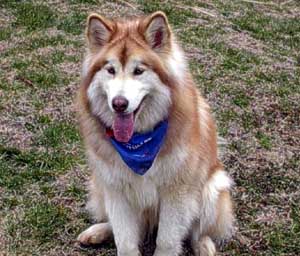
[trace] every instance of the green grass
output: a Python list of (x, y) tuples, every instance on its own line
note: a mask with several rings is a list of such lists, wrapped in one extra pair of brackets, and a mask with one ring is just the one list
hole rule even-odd
[(46, 88), (44, 89), (50, 88), (54, 86), (62, 86), (66, 85), (68, 80), (62, 76), (59, 72), (55, 71), (48, 71), (44, 70), (46, 71), (37, 71), (25, 72), (18, 75), (18, 79), (22, 81), (27, 81), (37, 87), (42, 88)]
[(94, 5), (99, 4), (99, 1), (97, 0), (69, 0), (67, 1), (71, 4), (96, 4)]
[(149, 1), (141, 0), (139, 1), (138, 1), (142, 8), (142, 11), (146, 13), (151, 13), (156, 11), (159, 10), (163, 11), (167, 15), (168, 19), (172, 25), (177, 26), (184, 24), (188, 21), (189, 17), (190, 18), (196, 17), (195, 13), (191, 12), (193, 11), (183, 9), (179, 9), (170, 4), (155, 0), (156, 1)]
[[(16, 216), (16, 218), (11, 218), (8, 222), (6, 228), (7, 233), (11, 238), (14, 237), (14, 243), (10, 246), (9, 250), (13, 255), (19, 251), (29, 255), (36, 255), (36, 251), (30, 246), (23, 248), (24, 239), (29, 244), (36, 244), (42, 253), (47, 253), (47, 251), (51, 250), (51, 245), (54, 239), (57, 245), (61, 244), (60, 236), (65, 232), (64, 228), (70, 223), (70, 210), (62, 205), (56, 205), (43, 198), (43, 201), (38, 203), (33, 203), (29, 201), (26, 202), (27, 206), (22, 216)], [(77, 230), (76, 228), (67, 230), (71, 233)]]
[(65, 147), (73, 143), (77, 143), (79, 140), (79, 136), (77, 128), (67, 123), (61, 123), (63, 122), (57, 123), (53, 122), (48, 125), (48, 126), (44, 128), (43, 132), (37, 143), (38, 143), (46, 147), (50, 147), (54, 148)]
[[(70, 221), (68, 217), (69, 211), (68, 209), (61, 206), (57, 206), (48, 202), (43, 202), (36, 205), (32, 205), (31, 207), (27, 208), (24, 214), (24, 217), (18, 225), (21, 225), (23, 230), (28, 230), (28, 232), (23, 232), (22, 236), (27, 238), (36, 240), (40, 244), (48, 242), (51, 242), (51, 240), (56, 238), (64, 225), (69, 221)], [(13, 223), (9, 228), (8, 232), (13, 235), (17, 228)]]
[(21, 191), (24, 186), (29, 184), (43, 182), (53, 181), (56, 176), (71, 168), (75, 164), (76, 157), (72, 154), (60, 151), (47, 152), (43, 152), (29, 151), (23, 152), (15, 148), (7, 148), (1, 145), (0, 152), (1, 161), (0, 166), (0, 184), (1, 186), (11, 190), (17, 190)]
[[(209, 40), (212, 39), (214, 36), (216, 31), (212, 31), (212, 30), (204, 26), (200, 26), (194, 25), (195, 26), (188, 27), (178, 35), (180, 39), (184, 42), (189, 43), (191, 43), (197, 46), (206, 47), (206, 46), (209, 47), (208, 45), (211, 41)], [(218, 33), (222, 33), (222, 32), (218, 27), (217, 29)]]
[(256, 137), (258, 140), (261, 146), (266, 149), (271, 149), (272, 145), (271, 138), (267, 135), (260, 132), (259, 131), (256, 135)]
[(32, 3), (28, 1), (29, 2), (23, 2), (15, 3), (13, 6), (14, 13), (16, 17), (16, 21), (14, 23), (15, 26), (19, 26), (23, 27), (24, 26), (29, 31), (31, 31), (43, 29), (50, 27), (54, 24), (56, 20), (56, 16), (54, 11), (49, 7), (45, 5), (35, 4)]
[(34, 64), (32, 61), (18, 60), (13, 60), (12, 66), (16, 71), (17, 74), (15, 79), (24, 84), (25, 86), (42, 88), (45, 89), (53, 87), (62, 86), (68, 83), (69, 79), (62, 74), (56, 69), (53, 68), (53, 64), (58, 64), (62, 62), (63, 57), (63, 53), (56, 52), (51, 58), (45, 56), (41, 57), (39, 56), (35, 57)]
[(61, 35), (53, 36), (49, 36), (43, 32), (41, 33), (43, 34), (38, 37), (35, 36), (33, 37), (30, 36), (26, 42), (21, 44), (17, 44), (17, 46), (16, 47), (11, 49), (4, 53), (4, 56), (12, 56), (17, 54), (21, 52), (25, 52), (29, 53), (30, 52), (38, 50), (36, 49), (44, 48), (49, 46), (53, 47), (57, 46), (68, 45), (72, 47), (78, 48), (84, 45), (82, 41), (67, 39), (65, 36)]
[(84, 25), (85, 27), (87, 17), (86, 13), (82, 12), (75, 12), (70, 15), (66, 17), (59, 23), (57, 27), (59, 30), (63, 30), (68, 33), (74, 34), (75, 35), (79, 35), (84, 33)]
[(238, 106), (242, 108), (246, 108), (249, 104), (250, 102), (250, 98), (245, 94), (246, 93), (242, 91), (242, 92), (236, 95), (233, 100), (233, 103)]
[(65, 193), (65, 195), (69, 196), (78, 200), (82, 200), (82, 198), (84, 198), (86, 194), (86, 191), (79, 186), (77, 185), (79, 184), (74, 183), (72, 184), (70, 184), (67, 189)]
[(290, 254), (292, 255), (296, 255), (300, 253), (300, 250), (298, 242), (299, 238), (300, 226), (299, 218), (300, 210), (299, 205), (293, 205), (292, 209), (291, 210), (292, 222), (290, 226), (290, 229), (286, 229), (286, 225), (277, 225), (275, 226), (273, 231), (267, 236), (267, 240), (272, 250), (273, 255), (286, 255)]
[(49, 37), (49, 36), (34, 38), (25, 45), (25, 49), (30, 51), (31, 50), (36, 50), (36, 49), (45, 47), (50, 46), (55, 46), (63, 44), (69, 43), (63, 35), (57, 35), (59, 36)]
[(6, 40), (10, 39), (10, 38), (12, 34), (12, 29), (10, 28), (1, 28), (0, 33), (0, 41)]
[(211, 43), (209, 46), (210, 48), (215, 50), (217, 53), (222, 55), (223, 57), (222, 69), (225, 73), (228, 70), (234, 70), (236, 71), (239, 70), (241, 74), (253, 68), (254, 64), (258, 65), (260, 61), (258, 57), (253, 54), (249, 53), (245, 51), (241, 51), (236, 49), (230, 48), (224, 44), (218, 43)]
[(236, 25), (239, 30), (249, 31), (255, 38), (266, 41), (280, 42), (285, 43), (292, 47), (299, 47), (299, 39), (300, 25), (297, 18), (288, 19), (284, 18), (279, 19), (273, 18), (262, 13), (259, 15), (257, 15), (257, 11), (251, 10), (246, 12), (243, 16), (232, 20), (235, 25)]
[(1, 44), (0, 101), (1, 118), (0, 126), (0, 235), (1, 253), (5, 255), (116, 255), (115, 244), (108, 243), (98, 248), (80, 248), (74, 244), (74, 240), (81, 231), (92, 223), (84, 208), (87, 196), (85, 185), (90, 173), (84, 161), (83, 145), (79, 135), (73, 105), (75, 93), (80, 83), (80, 66), (85, 50), (84, 26), (89, 12), (113, 15), (148, 13), (161, 10), (166, 13), (179, 41), (188, 54), (188, 61), (195, 80), (200, 90), (208, 100), (217, 121), (219, 134), (226, 138), (227, 144), (223, 159), (224, 165), (234, 179), (235, 185), (233, 193), (238, 229), (238, 233), (223, 249), (222, 255), (292, 256), (300, 254), (299, 193), (300, 176), (299, 172), (300, 74), (300, 24), (298, 15), (300, 6), (297, 1), (286, 2), (280, 5), (278, 1), (262, 1), (258, 4), (241, 1), (198, 1), (194, 0), (174, 1), (120, 1), (74, 0), (50, 2), (46, 1), (0, 1), (1, 12), (0, 37)]

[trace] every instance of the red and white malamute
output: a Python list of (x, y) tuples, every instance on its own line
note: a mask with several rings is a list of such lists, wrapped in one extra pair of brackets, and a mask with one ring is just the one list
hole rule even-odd
[(78, 107), (81, 132), (84, 139), (89, 164), (92, 174), (89, 190), (90, 196), (87, 208), (98, 223), (90, 227), (78, 236), (79, 242), (86, 245), (100, 243), (113, 236), (119, 256), (140, 256), (139, 245), (143, 240), (145, 234), (157, 228), (155, 256), (180, 256), (183, 240), (189, 238), (196, 256), (216, 255), (215, 242), (229, 238), (232, 232), (233, 220), (232, 204), (229, 192), (232, 182), (218, 159), (216, 129), (209, 107), (198, 91), (191, 76), (182, 51), (177, 44), (165, 14), (161, 12), (156, 12), (148, 16), (128, 19), (109, 20), (96, 14), (89, 15), (87, 25), (87, 53), (83, 64), (82, 81), (78, 99)]

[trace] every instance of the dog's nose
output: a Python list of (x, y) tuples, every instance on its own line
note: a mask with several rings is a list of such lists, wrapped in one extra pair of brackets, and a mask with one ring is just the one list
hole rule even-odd
[(113, 109), (117, 112), (124, 112), (127, 108), (129, 103), (127, 99), (125, 97), (121, 96), (116, 96), (118, 97), (113, 98), (112, 103)]

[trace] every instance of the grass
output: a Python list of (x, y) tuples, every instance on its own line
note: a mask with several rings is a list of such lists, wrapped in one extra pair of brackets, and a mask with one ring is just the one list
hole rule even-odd
[(33, 205), (27, 208), (22, 219), (19, 223), (12, 223), (8, 228), (8, 234), (13, 235), (17, 230), (19, 225), (22, 225), (24, 231), (29, 231), (23, 233), (22, 236), (32, 239), (37, 240), (40, 244), (50, 242), (58, 235), (56, 231), (61, 229), (65, 225), (67, 221), (71, 221), (68, 218), (68, 210), (60, 206), (56, 206), (47, 202), (43, 202), (37, 205)]
[(258, 139), (259, 143), (263, 148), (267, 149), (271, 149), (272, 147), (271, 138), (269, 136), (258, 131), (257, 135), (256, 133), (256, 138)]
[(286, 231), (286, 227), (283, 225), (277, 225), (274, 229), (267, 237), (267, 241), (270, 245), (272, 247), (272, 251), (273, 255), (299, 254), (300, 253), (299, 244), (297, 243), (298, 237), (300, 230), (300, 224), (298, 216), (300, 215), (299, 208), (296, 206), (293, 207), (291, 213), (292, 218), (291, 229)]
[(299, 39), (300, 26), (297, 18), (279, 18), (281, 19), (271, 17), (264, 14), (258, 15), (255, 13), (257, 10), (249, 10), (241, 17), (237, 18), (233, 20), (234, 24), (238, 27), (236, 29), (248, 31), (256, 38), (265, 41), (270, 41), (274, 40), (278, 42), (283, 41), (281, 42), (286, 43), (291, 46), (295, 46), (299, 43)]
[(84, 29), (84, 27), (86, 20), (86, 14), (78, 11), (79, 12), (74, 11), (71, 15), (67, 16), (64, 20), (59, 23), (57, 27), (59, 30), (63, 30), (68, 33), (70, 33), (76, 35), (80, 35)]
[(160, 10), (164, 12), (168, 17), (168, 18), (173, 25), (173, 26), (177, 26), (187, 23), (189, 18), (191, 18), (196, 17), (195, 13), (187, 9), (182, 8), (178, 9), (179, 8), (175, 6), (168, 3), (163, 3), (160, 1), (155, 0), (153, 1), (148, 1), (142, 0), (137, 2), (141, 5), (141, 10), (147, 14)]
[(24, 26), (29, 32), (32, 31), (40, 29), (44, 29), (50, 27), (55, 22), (56, 18), (55, 12), (49, 7), (45, 5), (35, 4), (34, 4), (30, 2), (21, 2), (17, 3), (16, 1), (16, 3), (12, 5), (12, 7), (14, 11), (14, 15), (16, 16), (16, 20), (13, 25), (18, 26)]
[(58, 123), (52, 123), (46, 127), (43, 131), (42, 135), (38, 142), (46, 147), (53, 147), (55, 148), (64, 146), (65, 147), (71, 144), (75, 141), (76, 143), (79, 139), (79, 135), (77, 130), (74, 126), (67, 123), (63, 123), (62, 122)]
[(0, 41), (7, 40), (11, 37), (12, 32), (11, 28), (4, 28), (0, 30)]
[(0, 185), (14, 191), (19, 190), (21, 191), (26, 185), (36, 183), (43, 182), (47, 182), (55, 179), (57, 175), (69, 169), (74, 164), (75, 158), (70, 153), (58, 151), (50, 152), (38, 152), (30, 151), (22, 152), (17, 149), (13, 148), (1, 148), (1, 172), (0, 176), (1, 178)]
[(97, 11), (108, 16), (130, 15), (143, 12), (147, 14), (157, 10), (165, 11), (180, 42), (187, 53), (191, 70), (200, 90), (209, 101), (217, 121), (219, 133), (228, 141), (223, 161), (235, 182), (233, 193), (237, 223), (237, 233), (218, 255), (277, 255), (292, 256), (300, 254), (299, 192), (300, 176), (299, 170), (300, 76), (300, 25), (299, 21), (300, 5), (298, 1), (264, 1), (260, 3), (240, 1), (198, 1), (194, 0), (174, 1), (117, 1), (75, 0), (50, 2), (44, 1), (0, 1), (0, 49), (1, 53), (0, 92), (0, 226), (1, 255), (117, 255), (113, 242), (96, 248), (80, 248), (74, 242), (76, 236), (93, 222), (84, 210), (87, 195), (85, 185), (89, 172), (86, 166), (72, 101), (80, 81), (80, 67), (84, 49), (84, 27), (88, 13)]

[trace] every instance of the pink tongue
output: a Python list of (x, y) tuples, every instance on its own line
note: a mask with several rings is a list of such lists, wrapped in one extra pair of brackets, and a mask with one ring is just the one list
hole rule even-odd
[(113, 125), (113, 131), (115, 139), (120, 142), (128, 142), (131, 138), (133, 134), (134, 122), (134, 114), (132, 113), (130, 114), (117, 114), (114, 120)]

